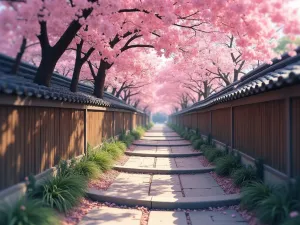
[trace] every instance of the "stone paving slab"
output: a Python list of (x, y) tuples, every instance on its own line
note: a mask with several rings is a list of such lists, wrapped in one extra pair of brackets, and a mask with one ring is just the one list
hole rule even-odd
[(176, 198), (183, 197), (183, 195), (181, 191), (167, 191), (159, 190), (157, 191), (152, 191), (150, 192), (150, 196), (163, 197), (167, 197)]
[(126, 209), (112, 208), (106, 207), (108, 208), (103, 208), (91, 210), (88, 214), (84, 216), (79, 225), (140, 225), (140, 221), (142, 216), (142, 212), (140, 210), (130, 209)]
[(200, 161), (197, 157), (190, 157), (188, 158), (176, 158), (174, 159), (177, 166), (177, 168), (202, 168), (203, 166)]
[(159, 153), (172, 153), (172, 151), (171, 147), (162, 147), (158, 146), (156, 152)]
[(166, 192), (181, 191), (181, 187), (180, 184), (151, 184), (151, 191), (161, 191)]
[(133, 145), (144, 146), (190, 146), (192, 142), (184, 140), (176, 141), (159, 141), (143, 140), (137, 140), (133, 142)]
[[(131, 156), (124, 166), (114, 166), (117, 170), (130, 173), (120, 173), (107, 191), (102, 191), (93, 189), (89, 189), (87, 194), (91, 199), (106, 202), (112, 202), (119, 204), (131, 206), (140, 205), (150, 208), (161, 209), (174, 209), (178, 208), (187, 209), (199, 209), (211, 207), (227, 206), (231, 205), (238, 204), (240, 200), (240, 195), (225, 195), (221, 188), (209, 173), (214, 167), (203, 167), (197, 156), (183, 157), (170, 157), (169, 154), (179, 154), (196, 153), (188, 140), (176, 140), (179, 136), (175, 136), (169, 137), (170, 134), (177, 134), (164, 125), (156, 125), (147, 135), (143, 140), (136, 141), (136, 143), (146, 143), (146, 145), (135, 145), (134, 152), (154, 154), (166, 154), (167, 157), (159, 157), (152, 155), (154, 157), (142, 156)], [(236, 211), (227, 211), (225, 215), (218, 212), (190, 212), (192, 225), (245, 225), (247, 224)], [(123, 216), (117, 211), (113, 216), (100, 214), (99, 211), (89, 213), (82, 222), (88, 222), (80, 225), (100, 224), (109, 225), (116, 224), (137, 225), (140, 223), (141, 213), (137, 216), (129, 213)], [(185, 212), (161, 211), (151, 211), (148, 225), (167, 225), (171, 224), (184, 225), (188, 225)], [(182, 146), (188, 142), (190, 146)], [(150, 136), (153, 134), (160, 134), (157, 136)]]
[(181, 137), (175, 132), (166, 132), (168, 133), (161, 132), (155, 131), (157, 132), (145, 132), (144, 137)]
[(142, 152), (140, 153), (145, 152), (151, 153), (156, 152), (157, 147), (155, 146), (133, 146), (133, 151), (138, 152)]
[(153, 168), (139, 167), (135, 167), (117, 166), (117, 165), (112, 168), (114, 169), (121, 172), (134, 173), (138, 173), (157, 174), (193, 174), (208, 173), (215, 170), (215, 167), (211, 166), (212, 167), (193, 168), (171, 168), (173, 169), (167, 168)]
[(153, 175), (152, 178), (152, 184), (180, 184), (179, 175)]
[(142, 153), (175, 153), (179, 154), (194, 153), (199, 151), (195, 151), (192, 146), (146, 146), (134, 145), (133, 148), (133, 152)]
[(185, 197), (193, 197), (206, 196), (210, 196), (223, 195), (225, 194), (223, 190), (219, 187), (213, 187), (209, 188), (205, 188), (197, 189), (199, 188), (183, 189), (183, 190)]
[(132, 197), (141, 198), (147, 196), (148, 196), (150, 182), (150, 178), (151, 176), (147, 174), (134, 174), (120, 173), (116, 178), (114, 182), (110, 186), (106, 192), (107, 194), (111, 194), (113, 196), (128, 197), (128, 196)]
[(204, 168), (201, 163), (197, 157), (187, 157), (179, 158), (181, 157), (176, 158), (166, 157), (150, 157), (134, 156), (130, 156), (128, 160), (124, 165), (124, 167), (135, 168), (155, 168), (162, 169), (191, 168)]
[(137, 167), (150, 168), (154, 168), (155, 162), (155, 158), (153, 157), (145, 157), (131, 156), (125, 164), (124, 166), (129, 167)]
[[(198, 212), (191, 212), (189, 213), (192, 224), (193, 225), (246, 225), (248, 224), (240, 215), (237, 211), (233, 210), (227, 210), (219, 212), (221, 211), (216, 212), (212, 211)], [(223, 212), (227, 212), (224, 215)]]
[(125, 154), (129, 156), (149, 157), (166, 158), (166, 157), (171, 158), (194, 157), (198, 157), (203, 155), (203, 153), (201, 152), (193, 152), (183, 153), (185, 152), (179, 153), (175, 153), (164, 151), (149, 152), (149, 151), (144, 152), (126, 151)]
[(148, 225), (187, 225), (187, 223), (186, 216), (184, 212), (163, 211), (151, 211), (150, 213)]
[(145, 136), (140, 139), (142, 140), (152, 140), (156, 141), (163, 140), (169, 141), (180, 140), (184, 140), (184, 139), (178, 136), (177, 138), (177, 136), (171, 137), (173, 136), (169, 137), (165, 137), (165, 136), (158, 137)]
[(176, 163), (174, 158), (158, 158), (157, 157), (156, 162), (155, 168), (166, 168), (166, 169), (168, 168), (172, 169), (173, 168), (177, 168)]
[(204, 188), (219, 187), (219, 186), (214, 179), (209, 173), (207, 173), (203, 174), (179, 175), (182, 183), (183, 188)]

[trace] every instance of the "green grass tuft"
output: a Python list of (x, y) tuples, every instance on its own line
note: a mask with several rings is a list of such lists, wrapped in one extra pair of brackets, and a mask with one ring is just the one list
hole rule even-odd
[(29, 199), (22, 198), (14, 204), (12, 205), (7, 204), (3, 204), (0, 209), (0, 224), (5, 225), (57, 225), (61, 224), (61, 223), (55, 211), (50, 208), (44, 207), (41, 201)]
[(102, 150), (107, 152), (111, 155), (114, 160), (118, 159), (123, 153), (123, 152), (114, 142), (110, 143), (106, 142), (104, 144), (103, 142)]
[(120, 149), (124, 152), (126, 151), (127, 147), (125, 143), (121, 141), (115, 141), (115, 143), (118, 147)]
[(137, 140), (141, 138), (144, 134), (145, 133), (145, 129), (144, 128), (139, 126), (140, 127), (136, 127), (136, 129), (132, 131), (131, 132), (131, 133), (134, 137), (136, 141)]
[(286, 190), (284, 191), (285, 190), (282, 191), (277, 193), (273, 193), (271, 194), (259, 204), (257, 209), (255, 211), (257, 216), (262, 223), (267, 224), (277, 225), (282, 223), (289, 216), (289, 212), (293, 209), (293, 205), (291, 200), (290, 199)]
[(223, 176), (227, 176), (231, 174), (234, 170), (240, 168), (241, 166), (239, 158), (235, 156), (231, 155), (226, 155), (224, 156), (219, 158), (215, 160), (216, 168), (215, 170), (217, 174)]
[(75, 206), (79, 203), (80, 198), (84, 196), (87, 189), (87, 184), (88, 180), (84, 177), (76, 174), (71, 174), (64, 176), (57, 176), (46, 179), (39, 184), (37, 186), (31, 193), (31, 197), (38, 199), (42, 199), (44, 203), (48, 206), (56, 209), (61, 212), (65, 212)]
[(225, 153), (222, 151), (217, 149), (212, 146), (205, 145), (205, 147), (203, 147), (203, 151), (204, 155), (207, 159), (209, 162), (213, 162), (219, 158), (224, 156)]
[(256, 170), (251, 166), (247, 166), (249, 167), (242, 167), (234, 171), (232, 175), (233, 180), (235, 184), (235, 185), (240, 186), (244, 186), (248, 184), (248, 183), (257, 179), (256, 174)]
[(192, 142), (200, 138), (199, 137), (199, 136), (195, 134), (190, 137), (190, 141)]
[(88, 152), (88, 160), (91, 161), (95, 162), (98, 166), (102, 172), (103, 172), (107, 171), (111, 169), (113, 165), (113, 159), (111, 155), (108, 152), (99, 150), (98, 151), (94, 151)]
[(119, 140), (124, 143), (127, 147), (129, 147), (135, 139), (133, 135), (129, 134), (125, 135), (127, 134), (124, 133), (120, 135)]
[(261, 202), (270, 196), (273, 191), (273, 187), (271, 187), (260, 182), (253, 182), (251, 183), (250, 183), (246, 186), (242, 188), (241, 193), (241, 202), (242, 206), (246, 208), (251, 211), (252, 210), (256, 209)]
[(298, 216), (294, 218), (290, 218), (283, 222), (281, 225), (299, 225), (300, 223), (300, 216)]
[(151, 122), (147, 124), (145, 128), (148, 130), (152, 128), (154, 125), (154, 124), (155, 123)]
[(201, 144), (202, 146), (204, 142), (203, 139), (199, 138), (199, 139), (193, 141), (192, 144), (194, 149), (199, 150), (200, 150), (201, 146)]
[(85, 157), (83, 159), (74, 165), (73, 169), (75, 174), (81, 175), (87, 178), (88, 179), (94, 179), (98, 178), (101, 172), (100, 168), (99, 167), (95, 162), (87, 160), (89, 158)]

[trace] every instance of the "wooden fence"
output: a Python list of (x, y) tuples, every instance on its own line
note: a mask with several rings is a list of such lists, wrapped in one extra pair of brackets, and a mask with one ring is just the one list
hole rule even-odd
[(192, 112), (170, 116), (170, 122), (186, 127), (198, 130), (202, 134), (207, 135), (211, 134), (212, 138), (255, 159), (259, 158), (263, 158), (266, 164), (289, 177), (295, 177), (300, 176), (300, 88), (299, 84), (294, 86), (272, 91), (224, 103), (220, 103), (215, 105), (197, 110)]
[(87, 142), (93, 146), (99, 145), (104, 140), (117, 135), (123, 131), (132, 129), (139, 125), (146, 125), (149, 120), (147, 115), (135, 112), (110, 108), (92, 107), (75, 104), (64, 104), (52, 102), (41, 101), (29, 104), (18, 104), (17, 101), (10, 101), (10, 97), (1, 96), (0, 119), (1, 130), (0, 137), (0, 190), (20, 182), (30, 174), (37, 174), (57, 164), (60, 159), (68, 159), (83, 154), (86, 148)]

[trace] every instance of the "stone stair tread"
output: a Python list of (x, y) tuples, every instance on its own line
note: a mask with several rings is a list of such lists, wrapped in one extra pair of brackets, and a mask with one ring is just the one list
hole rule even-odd
[(177, 168), (173, 169), (169, 168), (156, 168), (138, 167), (134, 167), (118, 166), (114, 166), (113, 169), (123, 172), (134, 173), (140, 173), (159, 174), (183, 174), (202, 173), (206, 173), (214, 170), (215, 168), (216, 167), (211, 167), (191, 168)]
[(160, 152), (153, 152), (147, 151), (149, 152), (137, 151), (126, 151), (125, 154), (131, 156), (149, 157), (167, 157), (171, 158), (180, 157), (185, 157), (200, 156), (204, 154), (201, 152), (186, 152), (176, 153)]
[(98, 190), (92, 188), (87, 191), (88, 197), (95, 201), (106, 202), (112, 202), (116, 204), (120, 204), (130, 206), (142, 206), (155, 209), (199, 209), (211, 207), (218, 207), (229, 206), (237, 204), (240, 202), (240, 194), (233, 194), (212, 196), (190, 197), (176, 197), (146, 196), (134, 197), (130, 195), (124, 196), (113, 195), (106, 191)]
[[(240, 194), (225, 194), (223, 190), (209, 173), (215, 169), (215, 166), (204, 167), (197, 156), (202, 156), (202, 152), (196, 152), (189, 141), (185, 141), (175, 132), (163, 125), (164, 126), (154, 126), (151, 131), (147, 131), (142, 139), (134, 142), (130, 150), (124, 153), (129, 156), (128, 161), (122, 166), (116, 165), (113, 169), (121, 171), (114, 181), (106, 191), (93, 188), (88, 189), (87, 196), (91, 199), (97, 201), (114, 203), (118, 205), (125, 205), (129, 207), (142, 206), (147, 207), (150, 211), (148, 225), (188, 225), (192, 223), (194, 225), (216, 225), (220, 224), (229, 225), (247, 225), (247, 222), (234, 210), (222, 210), (222, 213), (208, 210), (201, 210), (211, 207), (223, 207), (239, 204), (240, 200)], [(139, 225), (142, 217), (141, 211), (134, 209), (127, 211), (127, 209), (110, 208), (107, 212), (101, 209), (99, 212), (92, 210), (84, 218), (79, 225), (95, 224), (110, 225), (126, 224), (131, 225)], [(176, 209), (192, 209), (184, 212)], [(107, 213), (106, 217), (102, 215), (104, 211)], [(116, 222), (118, 215), (121, 219)], [(100, 218), (94, 218), (96, 214)]]

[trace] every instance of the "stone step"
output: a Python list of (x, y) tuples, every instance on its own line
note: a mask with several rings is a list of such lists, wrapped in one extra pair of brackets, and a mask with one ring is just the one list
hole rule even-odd
[(137, 140), (133, 142), (133, 145), (138, 146), (154, 146), (158, 147), (181, 146), (191, 146), (191, 142), (189, 141), (184, 140), (174, 141), (163, 141), (165, 140), (160, 141), (144, 140)]
[(134, 156), (130, 156), (126, 163), (123, 166), (127, 168), (138, 168), (159, 169), (171, 169), (169, 170), (188, 168), (195, 168), (193, 169), (203, 168), (203, 166), (198, 157), (179, 157), (175, 158), (165, 157), (146, 157)]
[[(220, 223), (227, 225), (247, 225), (247, 223), (236, 210), (229, 209), (220, 211), (204, 211), (200, 210), (186, 211), (179, 210), (173, 211), (164, 211), (155, 209), (157, 210), (150, 210), (148, 218), (148, 225), (190, 225), (191, 223), (194, 225), (220, 225)], [(88, 212), (83, 218), (80, 222), (79, 225), (136, 225), (140, 225), (143, 219), (144, 222), (146, 217), (142, 218), (142, 211), (138, 209), (121, 208), (113, 207), (108, 207), (104, 206), (102, 207), (93, 209)]]
[(189, 224), (196, 225), (247, 225), (248, 223), (241, 216), (236, 210), (209, 211), (201, 211), (195, 210), (191, 212), (187, 211), (186, 212), (180, 211), (150, 211), (148, 225), (191, 225)]
[(200, 156), (204, 154), (201, 152), (196, 152), (178, 153), (167, 153), (159, 152), (161, 153), (152, 152), (154, 153), (148, 152), (140, 152), (130, 151), (126, 151), (125, 154), (131, 156), (148, 157), (166, 157), (170, 158), (187, 157), (191, 157)]
[(142, 216), (142, 212), (140, 210), (132, 209), (122, 209), (118, 208), (102, 207), (104, 208), (95, 209), (91, 210), (87, 215), (86, 214), (80, 222), (79, 225), (125, 225), (123, 224), (130, 225), (140, 225), (140, 221)]
[(147, 196), (142, 196), (138, 198), (133, 195), (123, 196), (121, 197), (116, 194), (112, 195), (109, 192), (90, 188), (87, 193), (87, 196), (94, 201), (115, 203), (116, 204), (130, 206), (143, 206), (152, 209), (202, 209), (210, 207), (221, 207), (234, 205), (239, 204), (240, 200), (240, 194), (219, 195), (215, 196), (195, 197), (169, 197)]
[(175, 137), (148, 137), (150, 136), (146, 137), (145, 136), (143, 137), (139, 140), (154, 141), (179, 141), (186, 140), (182, 138), (178, 136), (179, 137), (173, 136)]
[(121, 172), (134, 173), (138, 173), (157, 174), (188, 174), (201, 173), (205, 173), (213, 171), (215, 168), (216, 167), (211, 167), (191, 168), (154, 168), (140, 167), (136, 167), (118, 166), (114, 166), (113, 169), (114, 169)]
[(145, 132), (144, 137), (181, 137), (175, 132), (171, 132), (167, 133), (161, 132)]

